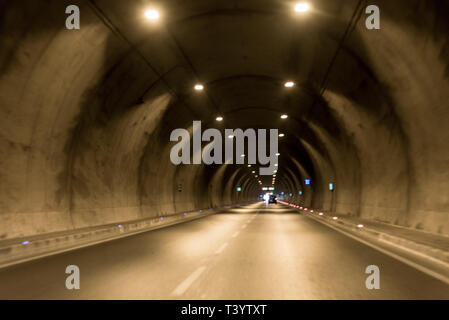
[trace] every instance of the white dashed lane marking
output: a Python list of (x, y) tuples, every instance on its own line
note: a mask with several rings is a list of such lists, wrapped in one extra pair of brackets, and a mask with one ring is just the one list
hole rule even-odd
[(215, 254), (219, 254), (227, 247), (228, 243), (225, 243), (221, 246), (215, 251)]
[(187, 290), (199, 276), (203, 273), (206, 268), (205, 266), (202, 266), (197, 269), (182, 282), (178, 285), (178, 286), (172, 293), (173, 296), (180, 296), (184, 294)]

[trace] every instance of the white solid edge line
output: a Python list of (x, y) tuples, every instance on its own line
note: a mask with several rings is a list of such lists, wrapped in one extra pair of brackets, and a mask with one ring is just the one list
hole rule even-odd
[[(322, 222), (315, 218), (312, 219), (331, 228), (338, 232), (339, 232), (349, 237), (370, 247), (385, 254), (410, 266), (420, 271), (441, 281), (449, 285), (449, 278), (434, 271), (428, 268), (414, 262), (382, 248), (374, 244), (372, 244), (351, 234), (347, 232), (337, 228), (331, 225), (326, 222)], [(403, 247), (397, 247), (401, 249)]]
[(215, 251), (215, 254), (220, 254), (228, 245), (227, 241), (226, 243), (225, 243), (221, 246)]
[[(448, 269), (449, 269), (449, 263), (443, 261), (431, 256), (429, 256), (425, 254), (397, 244), (385, 239), (380, 238), (378, 241), (389, 245), (390, 246), (394, 247), (402, 251), (405, 251), (413, 255), (418, 256), (427, 260), (429, 260), (437, 264), (441, 267)], [(326, 221), (322, 221), (318, 218), (311, 216), (307, 216), (321, 223), (326, 225), (331, 226), (330, 222)], [(352, 235), (352, 236), (357, 238), (358, 240), (357, 236)], [(338, 229), (333, 228), (336, 230)]]
[(207, 268), (204, 266), (202, 266), (197, 269), (191, 274), (173, 290), (172, 295), (175, 296), (180, 296), (184, 294), (188, 289), (195, 281), (204, 271)]

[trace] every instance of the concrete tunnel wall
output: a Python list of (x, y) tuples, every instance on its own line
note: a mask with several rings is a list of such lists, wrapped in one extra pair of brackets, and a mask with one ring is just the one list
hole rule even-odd
[[(396, 224), (442, 234), (449, 234), (449, 147), (448, 108), (449, 94), (449, 23), (443, 19), (449, 12), (449, 5), (443, 1), (375, 1), (382, 13), (381, 31), (366, 31), (362, 13), (343, 45), (330, 72), (321, 98), (322, 81), (357, 1), (315, 1), (315, 12), (302, 21), (290, 16), (283, 1), (244, 1), (236, 8), (226, 1), (199, 1), (180, 4), (170, 1), (160, 2), (166, 16), (165, 26), (149, 26), (140, 16), (142, 5), (137, 1), (41, 1), (21, 0), (0, 2), (0, 238), (4, 239), (159, 216), (180, 212), (253, 200), (257, 198), (260, 187), (247, 166), (174, 166), (169, 160), (171, 129), (190, 127), (193, 120), (202, 120), (207, 127), (215, 127), (215, 116), (222, 113), (231, 128), (281, 128), (287, 135), (280, 143), (280, 165), (277, 188), (293, 195), (292, 200), (318, 209)], [(82, 12), (82, 28), (75, 31), (65, 29), (65, 7), (76, 3)], [(206, 83), (207, 94), (193, 94), (191, 88), (199, 78)], [(297, 87), (287, 94), (282, 89), (282, 80), (297, 79)], [(289, 113), (289, 122), (284, 124), (275, 120), (283, 112)], [(336, 189), (333, 193), (328, 190), (328, 182), (335, 182)], [(312, 186), (303, 185), (304, 178), (312, 178)], [(245, 186), (242, 194), (235, 191), (236, 186)]]

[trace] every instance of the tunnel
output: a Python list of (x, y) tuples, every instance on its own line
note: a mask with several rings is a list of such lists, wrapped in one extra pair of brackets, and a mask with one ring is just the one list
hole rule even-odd
[[(406, 233), (408, 240), (399, 243), (412, 249), (438, 246), (439, 279), (426, 275), (413, 293), (419, 297), (435, 296), (449, 298), (449, 126), (449, 3), (444, 0), (312, 0), (303, 10), (292, 0), (163, 1), (83, 0), (21, 0), (0, 2), (0, 260), (6, 263), (0, 277), (8, 289), (23, 274), (32, 274), (32, 260), (54, 273), (50, 259), (63, 259), (57, 251), (80, 256), (83, 249), (112, 253), (111, 246), (150, 237), (153, 244), (163, 242), (155, 235), (172, 232), (178, 246), (186, 246), (194, 238), (235, 221), (242, 214), (251, 216), (247, 230), (261, 218), (261, 246), (281, 246), (275, 252), (290, 252), (294, 245), (310, 246), (316, 237), (291, 242), (287, 237), (308, 236), (315, 228), (318, 211), (332, 228), (347, 227), (345, 223), (355, 223), (359, 228), (378, 227), (395, 239)], [(221, 131), (223, 143), (236, 137), (224, 134), (226, 129), (277, 131), (276, 169), (269, 175), (261, 175), (262, 164), (249, 161), (248, 154), (233, 154), (241, 163), (173, 163), (169, 158), (176, 143), (171, 134), (181, 128), (193, 138), (195, 121), (200, 121), (203, 134), (208, 128)], [(262, 195), (271, 188), (278, 197), (278, 204), (263, 204)], [(218, 298), (260, 297), (256, 294), (225, 292)], [(188, 249), (191, 260), (209, 241), (205, 239)], [(0, 292), (3, 298), (26, 296), (19, 284), (16, 291)], [(291, 298), (304, 296), (273, 291), (264, 298)], [(182, 255), (174, 244), (167, 249), (168, 261)], [(131, 249), (130, 263), (149, 252), (142, 249)], [(337, 290), (330, 298), (360, 298)], [(79, 12), (79, 26), (69, 29), (72, 14)], [(328, 245), (338, 251), (344, 240), (328, 240)], [(377, 7), (380, 25), (368, 28)], [(108, 272), (120, 272), (119, 265), (113, 265)], [(303, 297), (320, 296), (312, 290)], [(86, 298), (104, 296), (88, 292)], [(176, 228), (193, 228), (175, 234)], [(199, 146), (207, 149), (208, 142), (203, 140)], [(243, 246), (256, 240), (249, 237)], [(100, 239), (102, 244), (88, 247)], [(375, 292), (362, 289), (376, 298)], [(61, 268), (61, 279), (67, 276)]]

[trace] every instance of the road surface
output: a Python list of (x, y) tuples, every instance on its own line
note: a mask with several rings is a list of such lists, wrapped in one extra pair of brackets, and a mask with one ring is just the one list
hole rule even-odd
[[(232, 209), (197, 220), (38, 260), (0, 271), (0, 299), (218, 299), (449, 299), (449, 289), (448, 285), (311, 219), (286, 206), (271, 204), (267, 208), (262, 202)], [(77, 265), (80, 269), (80, 290), (68, 290), (65, 286), (66, 275), (65, 270), (68, 265)], [(380, 269), (380, 290), (368, 290), (365, 285), (366, 277), (365, 270), (368, 265), (377, 265)]]

